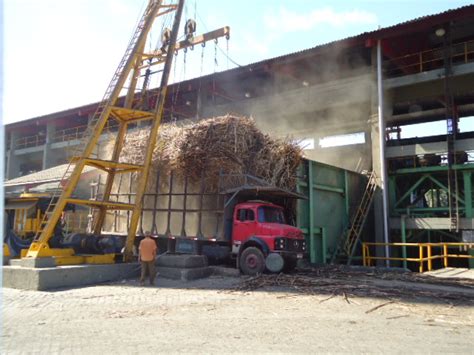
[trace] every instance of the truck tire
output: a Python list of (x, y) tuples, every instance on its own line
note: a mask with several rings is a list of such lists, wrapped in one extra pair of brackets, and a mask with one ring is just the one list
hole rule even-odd
[(247, 247), (242, 253), (240, 257), (240, 267), (242, 272), (247, 275), (255, 275), (263, 272), (265, 268), (265, 259), (263, 254), (258, 248), (254, 247)]

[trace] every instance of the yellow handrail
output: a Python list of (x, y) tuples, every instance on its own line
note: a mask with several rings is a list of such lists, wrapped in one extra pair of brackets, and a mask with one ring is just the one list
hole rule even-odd
[[(449, 247), (458, 247), (467, 250), (474, 248), (474, 243), (454, 242), (426, 243), (394, 243), (372, 242), (362, 242), (363, 266), (372, 266), (372, 260), (383, 260), (406, 261), (419, 262), (419, 272), (424, 272), (424, 262), (427, 262), (427, 270), (430, 271), (433, 269), (432, 260), (443, 259), (443, 263), (444, 267), (448, 267), (448, 262), (449, 258), (465, 258), (469, 259), (474, 258), (474, 255), (462, 254), (449, 254)], [(403, 247), (418, 247), (418, 257), (411, 258), (405, 257), (370, 256), (370, 246), (380, 246)], [(442, 252), (438, 255), (433, 255), (433, 248), (441, 248)], [(426, 257), (425, 254), (425, 247), (426, 249)]]

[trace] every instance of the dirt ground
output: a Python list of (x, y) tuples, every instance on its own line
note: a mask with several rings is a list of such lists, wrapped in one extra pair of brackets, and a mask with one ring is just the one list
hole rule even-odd
[[(274, 352), (297, 353), (321, 352), (366, 353), (456, 353), (472, 354), (474, 339), (474, 306), (471, 289), (459, 289), (464, 293), (463, 300), (440, 299), (415, 288), (410, 297), (387, 298), (386, 293), (381, 297), (329, 294), (316, 290), (300, 293), (289, 287), (265, 287), (252, 291), (238, 290), (244, 279), (214, 276), (208, 279), (190, 282), (183, 282), (159, 279), (155, 287), (142, 287), (134, 280), (82, 288), (49, 292), (27, 291), (3, 288), (3, 314), (2, 353), (66, 353), (71, 354), (179, 352), (192, 353), (261, 353)], [(449, 294), (455, 294), (458, 290), (453, 288)]]

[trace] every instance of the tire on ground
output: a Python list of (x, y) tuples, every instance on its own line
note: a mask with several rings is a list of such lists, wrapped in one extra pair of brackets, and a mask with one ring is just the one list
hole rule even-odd
[(247, 275), (255, 275), (263, 272), (265, 268), (265, 258), (262, 252), (258, 248), (254, 247), (247, 247), (242, 253), (240, 257), (240, 267), (243, 273)]

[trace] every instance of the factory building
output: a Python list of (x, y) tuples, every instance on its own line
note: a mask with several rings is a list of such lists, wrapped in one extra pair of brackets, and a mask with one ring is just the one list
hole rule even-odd
[[(474, 221), (472, 184), (474, 168), (470, 154), (474, 148), (474, 6), (467, 6), (329, 43), (298, 52), (174, 84), (169, 87), (165, 110), (164, 121), (201, 119), (233, 112), (254, 117), (259, 128), (273, 136), (290, 137), (300, 143), (309, 159), (357, 172), (374, 171), (381, 188), (375, 195), (373, 226), (377, 241), (383, 242), (387, 233), (391, 241), (471, 241)], [(6, 176), (8, 180), (66, 163), (87, 126), (88, 120), (98, 105), (95, 103), (6, 125)], [(384, 234), (384, 200), (382, 191), (386, 192), (387, 230)], [(433, 124), (418, 129), (416, 135), (408, 135), (414, 124)], [(442, 133), (431, 127), (443, 127)], [(113, 132), (116, 127), (111, 126), (107, 129)]]

